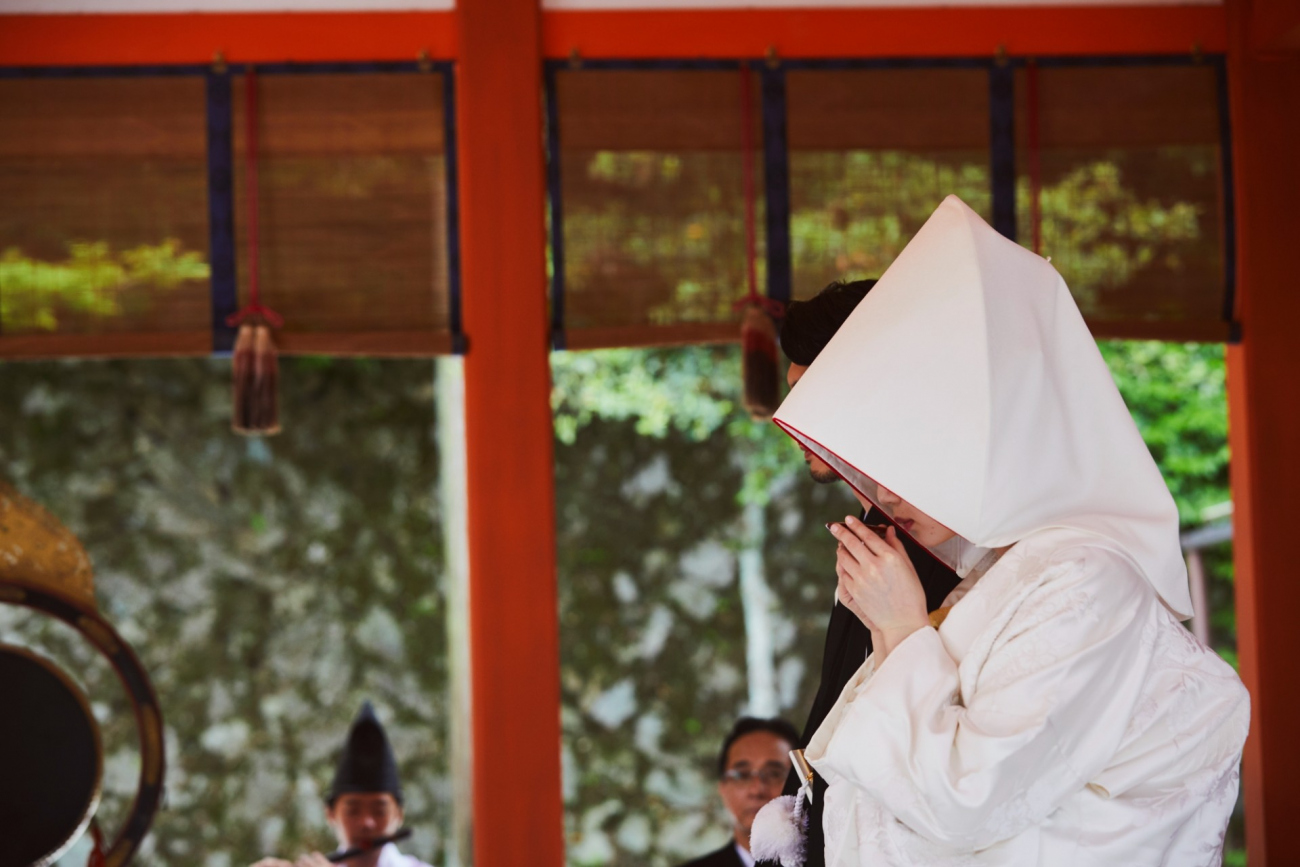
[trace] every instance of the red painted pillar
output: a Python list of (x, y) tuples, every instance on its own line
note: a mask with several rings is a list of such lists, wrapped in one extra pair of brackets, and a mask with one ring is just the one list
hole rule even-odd
[(1243, 341), (1228, 351), (1230, 434), (1235, 535), (1239, 656), (1242, 676), (1252, 695), (1253, 720), (1245, 758), (1248, 860), (1251, 867), (1300, 864), (1300, 840), (1290, 827), (1300, 809), (1300, 738), (1295, 737), (1300, 704), (1295, 672), (1300, 665), (1300, 631), (1294, 622), (1300, 609), (1300, 578), (1295, 547), (1300, 526), (1300, 360), (1296, 338), (1300, 325), (1300, 297), (1296, 275), (1296, 249), (1300, 231), (1294, 212), (1300, 192), (1300, 6), (1286, 0), (1229, 0), (1229, 66), (1237, 191), (1239, 316), (1243, 324)]
[(457, 69), (464, 324), (470, 347), (464, 363), (470, 551), (470, 625), (473, 758), (473, 846), (475, 867), (560, 867), (564, 860), (553, 463), (545, 279), (545, 181), (543, 143), (541, 33), (539, 0), (471, 0), (457, 4), (459, 59)]

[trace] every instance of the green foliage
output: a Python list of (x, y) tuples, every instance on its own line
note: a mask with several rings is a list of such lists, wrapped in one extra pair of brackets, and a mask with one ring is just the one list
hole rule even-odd
[[(707, 377), (708, 365), (740, 375), (737, 348), (697, 346), (678, 349), (555, 354), (557, 392), (572, 400), (576, 357), (612, 359), (611, 365), (647, 357), (666, 363), (670, 380), (690, 382), (702, 371), (701, 384), (734, 408), (720, 420), (684, 412), (681, 424), (646, 425), (620, 401), (616, 418), (594, 415), (556, 448), (557, 543), (568, 858), (572, 865), (603, 864), (615, 867), (668, 867), (722, 844), (728, 824), (718, 805), (712, 761), (729, 726), (747, 707), (746, 613), (737, 586), (738, 554), (746, 522), (737, 494), (745, 485), (750, 446), (731, 433), (733, 423), (772, 437), (785, 471), (804, 475), (798, 452), (772, 424), (750, 422), (725, 395), (739, 380)], [(763, 572), (774, 596), (772, 632), (780, 711), (800, 723), (816, 687), (826, 619), (834, 588), (833, 553), (822, 525), (810, 516), (842, 517), (852, 501), (844, 486), (799, 482), (769, 486)], [(656, 402), (674, 396), (666, 390), (648, 396)], [(573, 403), (565, 401), (560, 417), (574, 411)]]
[[(1126, 182), (1120, 156), (1115, 159), (1082, 164), (1068, 173), (1057, 183), (1044, 187), (1039, 198), (1042, 211), (1042, 251), (1051, 256), (1067, 279), (1073, 294), (1085, 310), (1095, 301), (1101, 288), (1125, 286), (1139, 270), (1158, 262), (1165, 271), (1180, 272), (1186, 265), (1182, 251), (1201, 237), (1201, 206), (1185, 201), (1166, 204), (1154, 198), (1142, 199)], [(1028, 182), (1024, 180), (1020, 193), (1027, 205)]]
[(552, 400), (557, 438), (564, 444), (572, 444), (579, 430), (596, 419), (617, 420), (634, 419), (638, 435), (662, 438), (671, 430), (679, 431), (698, 441), (708, 437), (731, 417), (736, 407), (731, 383), (739, 377), (739, 357), (730, 347), (691, 347), (686, 350), (645, 350), (625, 348), (579, 353), (559, 353), (552, 355)]
[[(570, 846), (571, 864), (662, 864), (675, 855), (708, 848), (696, 835), (711, 797), (687, 759), (707, 760), (706, 745), (717, 740), (728, 712), (738, 712), (744, 685), (736, 682), (744, 634), (727, 573), (684, 595), (692, 550), (740, 550), (741, 505), (766, 505), (765, 571), (800, 642), (786, 660), (816, 669), (829, 594), (827, 548), (820, 521), (851, 505), (843, 485), (806, 485), (797, 449), (775, 425), (750, 421), (740, 404), (740, 353), (735, 345), (561, 353), (552, 355), (558, 481), (561, 620), (567, 626), (562, 649)], [(734, 155), (603, 153), (573, 156), (566, 168), (566, 260), (571, 328), (730, 320), (732, 301), (745, 290), (739, 175)], [(831, 280), (879, 277), (944, 196), (954, 192), (986, 217), (990, 211), (987, 153), (796, 152), (791, 160), (793, 258), (798, 295), (811, 295)], [(1111, 310), (1131, 287), (1175, 292), (1214, 265), (1213, 233), (1205, 231), (1200, 204), (1160, 198), (1171, 187), (1133, 169), (1127, 152), (1079, 163), (1050, 178), (1042, 191), (1043, 243), (1085, 311)], [(1100, 349), (1188, 524), (1228, 496), (1222, 347), (1113, 341)], [(1206, 552), (1216, 645), (1230, 659), (1234, 639), (1228, 551)], [(1175, 149), (1160, 155), (1160, 166), (1184, 180), (1206, 174), (1205, 150)], [(629, 716), (620, 728), (595, 711), (616, 696)], [(617, 291), (622, 309), (596, 299), (605, 291)], [(667, 720), (664, 739), (642, 737)], [(1021, 183), (1022, 215), (1028, 215), (1028, 182)], [(653, 828), (652, 842), (628, 829)], [(700, 615), (698, 600), (707, 598), (710, 614)]]
[(675, 431), (699, 443), (724, 428), (730, 438), (733, 462), (744, 469), (743, 482), (737, 494), (740, 503), (766, 503), (773, 483), (798, 468), (797, 454), (788, 437), (772, 424), (750, 420), (740, 403), (741, 366), (739, 349), (733, 345), (655, 349), (622, 348), (579, 353), (557, 353), (552, 355), (552, 402), (556, 434), (561, 443), (572, 444), (581, 429), (597, 420), (633, 420), (638, 435), (661, 439)]
[[(733, 303), (746, 292), (743, 179), (736, 153), (600, 152), (571, 154), (564, 167), (567, 312), (570, 328), (664, 325), (733, 320)], [(1040, 192), (1042, 248), (1058, 265), (1087, 316), (1123, 306), (1123, 293), (1138, 282), (1165, 304), (1186, 284), (1217, 268), (1217, 234), (1205, 226), (1207, 193), (1202, 187), (1210, 148), (1180, 147), (1151, 152), (1091, 152), (1059, 174), (1050, 176)], [(810, 296), (832, 280), (879, 277), (946, 195), (955, 194), (988, 218), (992, 208), (987, 153), (981, 150), (938, 154), (900, 151), (795, 152), (790, 159), (792, 206), (790, 225), (796, 296)], [(1022, 178), (1018, 190), (1022, 237), (1029, 238), (1029, 182)], [(755, 263), (760, 286), (766, 280), (761, 196)], [(1169, 189), (1188, 187), (1188, 200), (1169, 199)], [(624, 303), (616, 306), (605, 299), (613, 291)]]
[[(722, 194), (737, 178), (733, 167), (695, 155), (599, 152), (588, 157), (583, 178), (601, 191), (568, 217), (570, 284), (579, 293), (600, 280), (610, 259), (631, 263), (673, 288), (670, 299), (650, 310), (653, 322), (726, 318), (724, 297), (735, 297), (739, 285), (720, 295), (718, 283), (733, 274), (719, 260), (741, 229), (738, 202)], [(765, 503), (767, 488), (788, 471), (790, 445), (770, 425), (753, 425), (739, 407), (739, 354), (720, 347), (560, 353), (553, 358), (555, 425), (560, 442), (572, 443), (579, 429), (597, 419), (634, 419), (639, 434), (662, 438), (671, 428), (702, 440), (725, 423), (746, 470), (741, 501)], [(790, 223), (796, 274), (821, 274), (831, 262), (836, 270), (826, 279), (880, 276), (946, 193), (955, 192), (981, 213), (991, 209), (986, 161), (976, 153), (949, 157), (886, 151), (795, 154), (791, 186), (799, 191)], [(1103, 290), (1123, 285), (1154, 262), (1175, 273), (1183, 266), (1180, 249), (1202, 237), (1199, 206), (1141, 194), (1125, 171), (1124, 153), (1078, 165), (1041, 190), (1044, 250), (1060, 252), (1058, 263), (1084, 308)], [(1173, 492), (1185, 521), (1195, 521), (1204, 507), (1227, 500), (1227, 454), (1222, 351), (1219, 347), (1115, 342), (1101, 348), (1144, 437)], [(1175, 150), (1163, 155), (1168, 163), (1197, 173), (1199, 152)]]
[(114, 253), (108, 242), (73, 242), (68, 245), (69, 258), (62, 262), (45, 262), (25, 256), (20, 248), (10, 247), (0, 254), (0, 322), (7, 331), (52, 331), (58, 328), (61, 312), (101, 318), (116, 317), (149, 305), (153, 291), (174, 290), (185, 282), (206, 280), (209, 276), (209, 266), (197, 251), (182, 251), (180, 240), (168, 239), (156, 245), (147, 244)]
[[(768, 505), (767, 575), (793, 640), (783, 662), (816, 672), (831, 586), (826, 540), (818, 522), (851, 506), (843, 486), (805, 484), (797, 450), (775, 425), (750, 421), (739, 404), (740, 354), (736, 346), (693, 346), (670, 349), (624, 349), (552, 354), (559, 519), (560, 597), (566, 762), (573, 788), (567, 798), (571, 864), (665, 864), (716, 845), (711, 837), (695, 840), (712, 803), (702, 771), (728, 720), (742, 709), (743, 632), (728, 573), (693, 590), (710, 601), (711, 616), (683, 604), (691, 554), (712, 545), (735, 551), (740, 504)], [(1100, 349), (1187, 522), (1196, 523), (1202, 509), (1228, 498), (1223, 348), (1215, 345), (1103, 342)], [(1236, 664), (1230, 550), (1206, 551), (1214, 645), (1224, 658)], [(622, 688), (630, 721), (614, 727), (595, 710)], [(644, 731), (657, 732), (665, 720), (664, 737), (646, 745)], [(788, 714), (798, 722), (806, 699), (801, 695)], [(1241, 850), (1229, 850), (1227, 863), (1244, 864)], [(628, 834), (626, 828), (645, 826), (647, 838)], [(816, 685), (815, 677), (806, 674), (798, 686)]]
[[(395, 743), (407, 796), (407, 817), (417, 834), (409, 850), (436, 862), (437, 838), (449, 825), (445, 603), (439, 584), (443, 556), (436, 494), (439, 469), (429, 362), (283, 359), (283, 435), (253, 440), (230, 432), (230, 361), (209, 359), (9, 363), (0, 365), (0, 466), (15, 486), (50, 509), (80, 537), (94, 563), (99, 608), (135, 648), (157, 689), (167, 740), (166, 800), (134, 864), (248, 864), (271, 852), (295, 857), (305, 849), (333, 846), (320, 799), (349, 723), (363, 699), (374, 700)], [(104, 713), (105, 789), (98, 820), (109, 835), (120, 825), (134, 791), (135, 731), (119, 682), (86, 643), (52, 620), (0, 605), (0, 641), (30, 644), (64, 664)]]
[(1150, 341), (1138, 342), (1102, 341), (1099, 346), (1123, 398), (1178, 504), (1180, 515), (1185, 524), (1198, 524), (1203, 509), (1229, 500), (1226, 389), (1226, 378), (1223, 346), (1215, 344), (1173, 344)]
[[(735, 453), (745, 464), (745, 477), (739, 496), (742, 502), (765, 502), (767, 489), (778, 479), (790, 473), (794, 446), (774, 425), (752, 422), (738, 403), (741, 380), (739, 351), (733, 346), (695, 346), (670, 349), (615, 349), (552, 355), (553, 409), (557, 436), (562, 443), (573, 444), (579, 430), (596, 420), (633, 420), (638, 435), (662, 438), (674, 430), (700, 442), (725, 426)], [(1104, 341), (1098, 344), (1140, 431), (1173, 494), (1185, 524), (1199, 523), (1203, 509), (1229, 500), (1225, 354), (1217, 344), (1173, 344), (1150, 341)]]
[[(632, 325), (647, 320), (655, 324), (717, 321), (729, 317), (734, 300), (744, 293), (743, 173), (734, 154), (703, 152), (678, 153), (601, 151), (569, 157), (563, 169), (565, 212), (564, 227), (566, 280), (571, 299), (568, 312), (569, 327)], [(611, 285), (617, 287), (621, 298), (636, 299), (626, 310), (630, 318), (619, 320), (626, 308), (605, 303), (604, 296)]]
[(797, 192), (791, 217), (791, 239), (796, 284), (810, 295), (833, 279), (852, 280), (879, 276), (917, 231), (944, 196), (955, 193), (978, 212), (988, 216), (991, 211), (987, 158), (983, 153), (958, 154), (945, 159), (900, 151), (796, 152), (791, 157), (792, 189)]

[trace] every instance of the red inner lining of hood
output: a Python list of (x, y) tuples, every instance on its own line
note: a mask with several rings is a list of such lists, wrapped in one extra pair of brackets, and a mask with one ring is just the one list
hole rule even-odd
[[(936, 562), (955, 572), (956, 568), (939, 557), (926, 545), (918, 540), (896, 523), (891, 516), (870, 497), (860, 490), (835, 466), (827, 462), (827, 466), (831, 468), (840, 479), (871, 502), (889, 525), (893, 526), (896, 532), (910, 539)], [(784, 421), (773, 418), (774, 423), (790, 436), (802, 447), (799, 437), (802, 437), (839, 461), (855, 470), (867, 478), (871, 478), (833, 450)]]

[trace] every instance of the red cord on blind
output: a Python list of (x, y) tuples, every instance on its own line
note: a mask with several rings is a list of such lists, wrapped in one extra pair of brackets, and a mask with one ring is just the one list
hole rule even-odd
[(754, 134), (752, 71), (746, 63), (741, 68), (741, 90), (742, 156), (747, 294), (737, 305), (745, 307), (741, 331), (742, 357), (743, 403), (753, 420), (770, 420), (779, 405), (779, 366), (777, 354), (777, 334), (774, 318), (783, 314), (783, 305), (759, 293), (757, 284), (756, 261), (756, 192), (754, 180)]
[(249, 303), (227, 319), (227, 324), (239, 326), (233, 354), (233, 408), (232, 427), (236, 433), (250, 435), (272, 435), (280, 432), (278, 385), (278, 362), (271, 329), (281, 327), (284, 321), (279, 314), (260, 302), (259, 274), (257, 88), (255, 68), (250, 64), (246, 70), (245, 126), (246, 137), (245, 162), (248, 235)]

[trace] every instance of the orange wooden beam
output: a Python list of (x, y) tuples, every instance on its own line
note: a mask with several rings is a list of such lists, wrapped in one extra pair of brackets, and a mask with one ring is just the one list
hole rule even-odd
[(537, 0), (474, 0), (459, 5), (458, 110), (464, 327), (469, 341), (465, 375), (470, 553), (470, 624), (473, 761), (473, 863), (478, 867), (562, 867), (564, 860), (554, 486), (545, 267), (545, 180), (541, 104), (541, 17)]
[[(1226, 49), (1225, 8), (1216, 5), (1158, 6), (1024, 7), (982, 7), (635, 10), (554, 10), (541, 15), (543, 54), (552, 57), (625, 58), (760, 57), (772, 48), (785, 57), (989, 56), (1002, 46), (1013, 55), (1190, 53), (1195, 47), (1213, 53)], [(218, 49), (232, 62), (410, 60), (424, 50), (435, 59), (453, 59), (458, 52), (455, 12), (360, 12), (31, 15), (0, 16), (0, 65), (123, 65), (207, 63)]]
[(1231, 488), (1233, 502), (1235, 602), (1239, 673), (1251, 695), (1252, 712), (1251, 729), (1245, 747), (1241, 784), (1245, 805), (1248, 860), (1251, 864), (1264, 863), (1266, 833), (1264, 803), (1264, 782), (1267, 769), (1262, 749), (1261, 714), (1268, 701), (1261, 692), (1257, 617), (1259, 597), (1256, 591), (1258, 571), (1255, 554), (1254, 478), (1256, 474), (1250, 440), (1250, 405), (1247, 394), (1245, 342), (1228, 346), (1226, 354), (1229, 425)]
[(1228, 350), (1230, 426), (1240, 673), (1252, 695), (1252, 720), (1244, 767), (1248, 860), (1252, 867), (1300, 864), (1300, 840), (1290, 828), (1300, 807), (1300, 742), (1294, 737), (1300, 702), (1294, 675), (1300, 660), (1300, 632), (1293, 621), (1300, 606), (1300, 582), (1295, 580), (1294, 538), (1300, 522), (1300, 402), (1295, 395), (1300, 372), (1295, 336), (1300, 317), (1300, 295), (1294, 291), (1295, 202), (1300, 196), (1300, 114), (1300, 52), (1258, 54), (1258, 16), (1287, 20), (1288, 0), (1229, 0), (1229, 66), (1237, 196), (1239, 316), (1243, 329), (1243, 343)]
[(1123, 54), (1191, 53), (1198, 45), (1201, 51), (1220, 52), (1227, 46), (1224, 7), (1212, 5), (1166, 6), (853, 8), (551, 11), (544, 15), (544, 52), (549, 57), (619, 58), (761, 57), (771, 48), (783, 57), (991, 56), (1002, 46), (1012, 55)]
[(0, 66), (144, 65), (209, 63), (218, 50), (231, 62), (415, 60), (425, 50), (433, 60), (456, 57), (455, 14), (448, 12), (375, 12), (267, 13), (0, 15)]
[(1251, 9), (1248, 38), (1253, 51), (1269, 53), (1300, 50), (1300, 3), (1263, 2), (1258, 4)]

